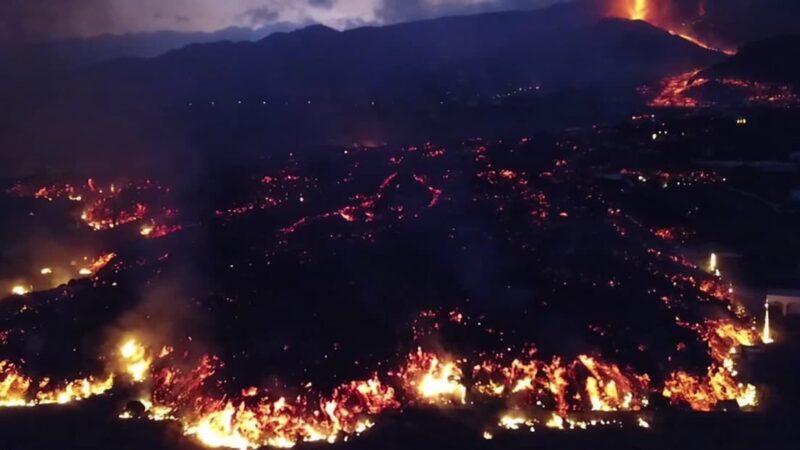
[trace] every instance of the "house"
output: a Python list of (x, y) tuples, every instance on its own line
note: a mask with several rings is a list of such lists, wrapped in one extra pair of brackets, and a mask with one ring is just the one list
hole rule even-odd
[(768, 290), (766, 303), (770, 306), (777, 306), (781, 308), (783, 316), (796, 315), (800, 315), (800, 289), (793, 290)]

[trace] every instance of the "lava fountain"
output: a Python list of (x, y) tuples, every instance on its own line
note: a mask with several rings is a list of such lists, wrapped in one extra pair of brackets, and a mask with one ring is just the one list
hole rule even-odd
[(626, 18), (630, 20), (638, 20), (645, 21), (655, 26), (662, 28), (672, 34), (680, 37), (706, 49), (731, 54), (736, 54), (734, 50), (720, 48), (709, 43), (697, 36), (693, 29), (692, 23), (705, 15), (705, 2), (701, 1), (697, 2), (697, 10), (687, 15), (687, 10), (677, 12), (675, 7), (668, 1), (646, 0), (612, 0), (608, 15)]
[(647, 20), (648, 0), (629, 0), (628, 11), (629, 18), (632, 20)]

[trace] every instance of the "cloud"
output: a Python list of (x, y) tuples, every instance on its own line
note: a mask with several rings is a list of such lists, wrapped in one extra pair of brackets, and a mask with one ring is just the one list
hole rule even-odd
[(12, 42), (36, 40), (53, 37), (60, 37), (80, 34), (81, 29), (90, 24), (96, 25), (107, 23), (110, 19), (109, 2), (102, 0), (1, 0), (0, 5), (0, 42)]
[(321, 8), (331, 8), (334, 4), (334, 0), (309, 0), (309, 4), (314, 7)]
[(537, 8), (556, 3), (564, 2), (569, 0), (382, 0), (382, 6), (379, 11), (379, 16), (383, 22), (387, 23), (457, 14), (467, 14), (494, 11)]
[[(320, 23), (340, 29), (368, 24), (377, 25), (454, 14), (465, 14), (499, 10), (536, 8), (569, 0), (0, 0), (0, 43), (104, 34), (164, 30), (187, 31), (212, 31), (232, 26), (260, 27), (286, 23), (300, 26), (311, 23)], [(728, 34), (740, 39), (782, 31), (795, 30), (800, 22), (799, 0), (648, 0), (651, 7), (675, 20), (688, 25), (694, 23), (701, 3), (705, 6), (706, 20), (700, 23), (709, 33)]]
[(277, 23), (294, 23), (300, 25), (311, 23), (321, 23), (340, 29), (366, 24), (381, 24), (446, 14), (474, 12), (487, 10), (531, 7), (554, 2), (559, 0), (223, 0), (0, 0), (0, 42), (15, 42), (70, 37), (160, 30), (193, 31), (211, 31), (232, 26), (266, 26)]
[(249, 25), (257, 27), (263, 26), (268, 24), (272, 24), (278, 21), (280, 16), (278, 12), (268, 7), (259, 7), (245, 11), (240, 17), (244, 19), (247, 23)]

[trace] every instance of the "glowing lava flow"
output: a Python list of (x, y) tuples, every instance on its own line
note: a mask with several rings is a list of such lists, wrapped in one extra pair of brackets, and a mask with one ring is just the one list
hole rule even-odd
[[(122, 418), (172, 419), (180, 423), (186, 435), (192, 436), (207, 446), (246, 449), (265, 446), (290, 447), (302, 442), (336, 442), (342, 437), (357, 435), (373, 426), (375, 417), (386, 411), (414, 405), (448, 406), (466, 404), (467, 392), (480, 396), (503, 398), (512, 410), (501, 417), (498, 427), (510, 429), (529, 428), (532, 432), (537, 424), (556, 429), (585, 429), (591, 426), (621, 426), (620, 422), (598, 418), (579, 420), (571, 416), (572, 412), (639, 411), (647, 407), (651, 390), (649, 375), (640, 375), (594, 356), (580, 355), (570, 363), (564, 364), (555, 356), (550, 364), (533, 358), (537, 350), (530, 348), (525, 355), (506, 364), (498, 357), (480, 357), (466, 383), (462, 367), (467, 361), (424, 350), (420, 347), (408, 355), (400, 369), (387, 374), (402, 388), (399, 395), (375, 373), (371, 378), (343, 383), (327, 394), (312, 391), (307, 384), (295, 396), (279, 395), (254, 387), (243, 389), (240, 395), (210, 396), (206, 391), (207, 383), (223, 364), (213, 357), (203, 356), (194, 370), (187, 371), (169, 364), (172, 347), (165, 347), (158, 353), (151, 351), (136, 338), (128, 337), (117, 348), (117, 375), (147, 387), (146, 400), (140, 400), (147, 414), (124, 412)], [(685, 404), (698, 411), (711, 411), (720, 401), (735, 400), (741, 407), (754, 406), (757, 400), (755, 387), (737, 382), (732, 356), (743, 346), (757, 345), (759, 336), (751, 331), (726, 320), (708, 321), (698, 325), (681, 323), (696, 332), (708, 346), (713, 362), (704, 378), (681, 371), (673, 372), (665, 382), (662, 394), (674, 403)], [(31, 406), (53, 403), (65, 403), (101, 394), (112, 388), (115, 374), (103, 379), (88, 378), (62, 384), (53, 389), (48, 378), (35, 383), (6, 360), (0, 363), (0, 406)], [(547, 420), (528, 418), (525, 412), (532, 408), (553, 411)], [(468, 320), (462, 313), (449, 312), (449, 322), (461, 324)]]
[(735, 401), (741, 407), (755, 407), (758, 402), (757, 388), (753, 385), (737, 382), (734, 356), (739, 353), (740, 347), (750, 347), (758, 344), (759, 336), (754, 330), (744, 328), (725, 320), (708, 320), (703, 324), (693, 325), (678, 322), (683, 326), (695, 330), (708, 345), (713, 363), (709, 366), (705, 377), (697, 377), (682, 371), (673, 372), (665, 383), (662, 395), (667, 398), (674, 404), (684, 404), (698, 411), (711, 411), (720, 401)]
[(376, 377), (366, 380), (355, 381), (336, 387), (330, 395), (322, 396), (308, 392), (294, 397), (272, 396), (255, 388), (247, 389), (242, 397), (217, 400), (206, 398), (195, 392), (213, 369), (206, 360), (199, 368), (185, 376), (171, 369), (155, 379), (154, 399), (158, 402), (168, 402), (183, 426), (185, 434), (193, 436), (208, 447), (225, 447), (242, 449), (266, 446), (289, 448), (300, 442), (336, 442), (341, 435), (358, 435), (374, 425), (370, 418), (386, 410), (399, 407), (393, 389), (381, 383)]

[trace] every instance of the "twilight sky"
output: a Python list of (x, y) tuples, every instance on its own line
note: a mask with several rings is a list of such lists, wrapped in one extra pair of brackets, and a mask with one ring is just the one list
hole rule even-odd
[(380, 24), (443, 15), (505, 9), (532, 8), (567, 0), (0, 0), (0, 42), (15, 42), (68, 37), (91, 36), (108, 33), (117, 34), (131, 32), (163, 30), (194, 31), (212, 31), (231, 26), (263, 27), (283, 23), (299, 24), (321, 23), (340, 29), (367, 24)]

